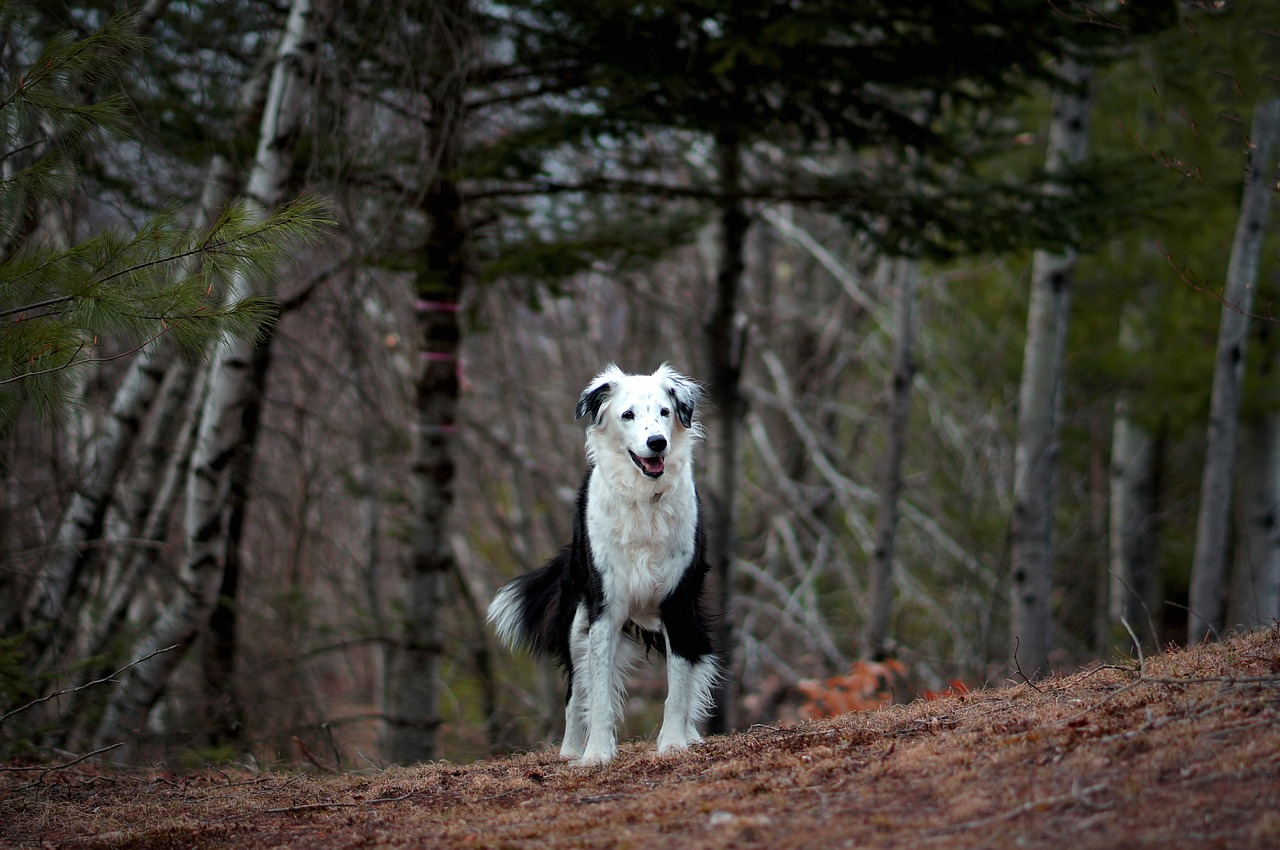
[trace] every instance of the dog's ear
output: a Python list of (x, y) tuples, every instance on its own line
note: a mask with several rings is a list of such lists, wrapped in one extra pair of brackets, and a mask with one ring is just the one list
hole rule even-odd
[(703, 391), (700, 385), (678, 373), (664, 363), (658, 371), (662, 384), (672, 399), (680, 423), (686, 428), (692, 428), (694, 410), (703, 398)]
[(615, 364), (611, 364), (599, 373), (582, 393), (575, 409), (575, 418), (580, 419), (590, 411), (592, 424), (598, 421), (600, 408), (608, 398), (612, 387), (623, 374)]
[(575, 409), (575, 418), (580, 419), (590, 411), (592, 423), (597, 421), (600, 407), (607, 398), (612, 385), (606, 382), (589, 387), (583, 392)]

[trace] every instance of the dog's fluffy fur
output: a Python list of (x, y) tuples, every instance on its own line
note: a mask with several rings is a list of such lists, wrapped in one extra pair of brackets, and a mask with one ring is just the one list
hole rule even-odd
[(586, 432), (587, 471), (579, 493), (571, 543), (546, 564), (503, 585), (489, 607), (488, 617), (505, 643), (556, 658), (569, 678), (565, 734), (560, 755), (586, 764), (607, 762), (616, 755), (616, 724), (621, 719), (625, 685), (632, 666), (654, 647), (667, 656), (668, 694), (657, 744), (660, 754), (683, 748), (701, 739), (696, 726), (709, 710), (718, 668), (701, 594), (708, 569), (701, 506), (693, 481), (692, 451), (702, 432), (693, 417), (702, 395), (699, 385), (664, 365), (650, 375), (630, 375), (611, 364), (584, 389), (576, 409), (577, 417), (591, 416)]

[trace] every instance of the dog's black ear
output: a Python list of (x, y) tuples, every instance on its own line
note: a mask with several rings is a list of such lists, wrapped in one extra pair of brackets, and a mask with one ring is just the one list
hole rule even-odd
[(694, 405), (683, 402), (677, 397), (676, 400), (676, 410), (678, 419), (685, 428), (691, 428), (693, 419)]
[(590, 411), (592, 424), (598, 424), (600, 410), (604, 403), (608, 400), (612, 387), (625, 378), (625, 374), (615, 363), (611, 363), (599, 373), (583, 391), (575, 410), (575, 418), (580, 419)]
[(691, 428), (693, 423), (693, 416), (696, 406), (702, 401), (703, 395), (702, 388), (695, 382), (675, 372), (665, 364), (658, 370), (664, 380), (664, 385), (674, 404), (677, 416), (681, 424), (686, 428)]
[(607, 398), (612, 385), (606, 382), (593, 385), (584, 390), (575, 409), (575, 418), (580, 419), (590, 411), (592, 423), (597, 421), (600, 407)]

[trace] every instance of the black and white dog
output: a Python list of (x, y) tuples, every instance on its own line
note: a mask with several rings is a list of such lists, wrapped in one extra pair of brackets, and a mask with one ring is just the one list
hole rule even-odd
[(653, 646), (666, 653), (668, 690), (657, 746), (659, 754), (681, 749), (701, 739), (696, 726), (711, 708), (711, 689), (720, 674), (710, 635), (710, 623), (700, 598), (708, 569), (701, 506), (693, 481), (692, 449), (702, 435), (693, 413), (703, 394), (699, 385), (664, 365), (650, 375), (630, 375), (611, 364), (584, 390), (576, 408), (576, 417), (590, 416), (585, 445), (589, 466), (578, 497), (571, 543), (545, 565), (513, 580), (501, 588), (488, 609), (488, 617), (505, 643), (555, 658), (566, 670), (569, 688), (562, 756), (586, 764), (607, 762), (616, 755), (616, 725), (621, 717), (626, 680), (634, 664)]

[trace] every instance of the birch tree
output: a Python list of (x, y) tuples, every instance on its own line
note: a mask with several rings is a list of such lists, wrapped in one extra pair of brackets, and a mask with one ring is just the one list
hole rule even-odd
[[(107, 230), (69, 248), (52, 248), (39, 237), (39, 229), (26, 233), (8, 230), (0, 309), (7, 325), (0, 339), (0, 419), (11, 419), (23, 404), (32, 403), (54, 422), (73, 385), (63, 379), (118, 357), (129, 357), (130, 367), (100, 432), (89, 443), (79, 485), (64, 512), (49, 556), (21, 607), (16, 605), (8, 624), (34, 628), (29, 648), (35, 670), (45, 670), (52, 664), (79, 623), (76, 608), (87, 549), (101, 537), (105, 512), (137, 429), (168, 362), (193, 357), (213, 340), (231, 331), (250, 338), (267, 313), (264, 301), (253, 297), (220, 306), (215, 300), (223, 277), (235, 267), (269, 264), (289, 226), (272, 219), (249, 226), (233, 212), (221, 217), (214, 211), (189, 223), (173, 212), (154, 217), (133, 235)], [(4, 99), (7, 127), (20, 136), (33, 117), (59, 130), (56, 140), (43, 135), (16, 148), (5, 158), (8, 171), (0, 203), (11, 212), (60, 184), (75, 185), (77, 144), (123, 126), (119, 98), (107, 97), (90, 108), (77, 100), (141, 46), (131, 34), (132, 19), (117, 18), (89, 37), (76, 42), (65, 35), (52, 39), (16, 91)], [(20, 223), (17, 215), (5, 217), (7, 229)]]
[(1188, 640), (1193, 644), (1218, 635), (1224, 625), (1234, 477), (1238, 448), (1239, 414), (1243, 384), (1247, 336), (1261, 252), (1266, 233), (1275, 186), (1276, 149), (1280, 139), (1280, 99), (1257, 106), (1249, 135), (1249, 152), (1240, 211), (1225, 279), (1211, 393), (1205, 461), (1201, 486), (1188, 608)]
[[(1160, 615), (1156, 600), (1158, 589), (1154, 548), (1154, 436), (1135, 414), (1132, 390), (1122, 389), (1116, 402), (1113, 420), (1109, 491), (1108, 568), (1107, 618), (1113, 633), (1122, 634), (1126, 623), (1144, 645), (1149, 645), (1159, 637), (1155, 624)], [(1137, 304), (1129, 303), (1123, 309), (1120, 322), (1119, 349), (1132, 360), (1139, 354), (1141, 312)]]
[[(137, 747), (137, 735), (146, 728), (147, 715), (213, 609), (228, 555), (226, 517), (231, 488), (231, 461), (241, 446), (245, 425), (243, 418), (253, 386), (254, 347), (247, 341), (219, 347), (210, 366), (209, 387), (201, 417), (186, 489), (185, 548), (178, 574), (179, 591), (161, 615), (148, 637), (134, 650), (139, 658), (170, 645), (178, 647), (134, 668), (125, 683), (112, 697), (97, 734), (97, 742), (111, 742), (128, 735)], [(282, 202), (302, 121), (306, 95), (320, 41), (319, 32), (327, 13), (325, 1), (294, 0), (279, 44), (261, 122), (256, 153), (246, 188), (249, 217), (260, 222)], [(229, 301), (274, 294), (269, 276), (241, 273), (232, 276)]]
[[(1237, 483), (1240, 493), (1240, 525), (1232, 564), (1225, 624), (1227, 628), (1256, 628), (1280, 620), (1280, 413), (1267, 411), (1245, 425), (1241, 449), (1240, 472)], [(1273, 369), (1266, 369), (1262, 376), (1274, 378)]]
[[(1018, 405), (1013, 514), (1010, 524), (1011, 592), (1011, 655), (1017, 668), (1030, 678), (1049, 674), (1048, 656), (1053, 645), (1052, 626), (1054, 483), (1070, 290), (1077, 254), (1069, 248), (1057, 253), (1037, 249), (1032, 260), (1031, 292)], [(1045, 169), (1052, 178), (1062, 178), (1085, 158), (1088, 139), (1090, 99), (1088, 93), (1090, 69), (1069, 59), (1061, 62), (1062, 87), (1054, 92)]]

